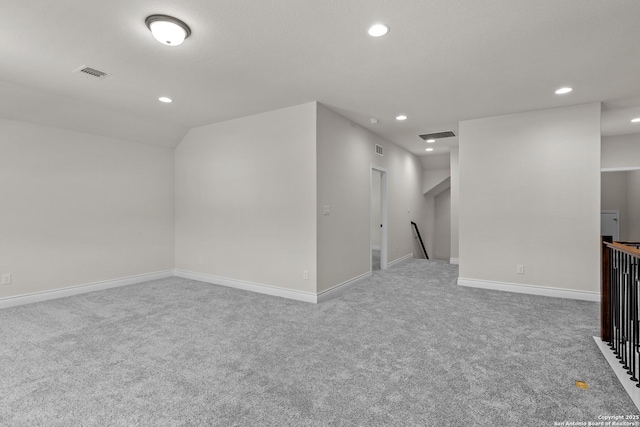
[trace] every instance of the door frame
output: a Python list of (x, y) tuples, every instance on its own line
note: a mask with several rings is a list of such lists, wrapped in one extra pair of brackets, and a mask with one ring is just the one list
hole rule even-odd
[(370, 209), (369, 222), (370, 238), (368, 251), (370, 264), (370, 272), (372, 272), (372, 245), (373, 239), (371, 231), (372, 210), (371, 205), (373, 197), (373, 173), (378, 172), (380, 173), (380, 198), (381, 204), (380, 208), (382, 228), (381, 230), (380, 249), (380, 270), (388, 270), (388, 178), (387, 169), (373, 165), (371, 165), (370, 172), (370, 194), (369, 203)]

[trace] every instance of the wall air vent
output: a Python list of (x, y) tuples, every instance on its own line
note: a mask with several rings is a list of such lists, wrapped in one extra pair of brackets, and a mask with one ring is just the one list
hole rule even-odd
[(98, 79), (103, 79), (109, 76), (109, 74), (99, 70), (84, 65), (73, 71), (74, 73), (78, 72), (88, 77), (90, 77)]
[(383, 146), (375, 144), (375, 151), (377, 155), (383, 156)]
[(455, 137), (457, 135), (452, 131), (443, 131), (445, 132), (440, 132), (420, 135), (418, 136), (424, 140), (433, 139), (438, 139), (451, 137)]

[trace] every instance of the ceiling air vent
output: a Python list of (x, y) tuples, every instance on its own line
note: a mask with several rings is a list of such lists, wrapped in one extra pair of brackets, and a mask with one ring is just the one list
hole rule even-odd
[(86, 76), (92, 77), (98, 79), (103, 79), (109, 76), (109, 74), (99, 70), (84, 65), (73, 71), (74, 73), (78, 72), (83, 74)]
[(375, 144), (375, 151), (377, 155), (383, 156), (383, 146)]
[(440, 132), (420, 135), (418, 136), (424, 140), (433, 139), (438, 139), (451, 137), (455, 137), (457, 135), (452, 131), (443, 131), (445, 132)]

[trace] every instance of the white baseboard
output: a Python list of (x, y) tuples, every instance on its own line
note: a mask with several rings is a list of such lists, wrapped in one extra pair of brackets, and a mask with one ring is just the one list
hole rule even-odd
[(175, 269), (175, 276), (179, 277), (232, 288), (250, 291), (263, 294), (307, 302), (316, 303), (318, 298), (317, 294), (310, 292), (296, 291), (269, 285), (216, 276), (200, 273)]
[(454, 265), (458, 265), (459, 263), (459, 258), (450, 258), (450, 259), (449, 263)]
[(413, 258), (413, 253), (410, 253), (408, 254), (388, 263), (388, 267), (390, 268), (391, 267), (399, 264), (409, 259)]
[(379, 245), (372, 245), (371, 248), (373, 250), (381, 250), (381, 246)]
[(79, 285), (53, 290), (39, 292), (2, 298), (0, 298), (0, 309), (21, 305), (49, 300), (77, 295), (97, 291), (123, 286), (130, 285), (174, 276), (174, 270), (167, 270), (158, 272), (143, 274), (121, 278)]
[(317, 294), (317, 303), (322, 302), (339, 296), (344, 293), (348, 289), (369, 278), (372, 276), (372, 272), (368, 272), (348, 280), (340, 284), (334, 286), (328, 289)]
[(600, 302), (600, 292), (595, 292), (583, 291), (527, 285), (503, 282), (499, 282), (476, 279), (463, 278), (459, 277), (457, 282), (459, 286), (463, 286), (486, 289), (536, 295), (589, 301)]
[(631, 381), (630, 377), (622, 367), (623, 366), (615, 356), (609, 346), (598, 337), (593, 337), (603, 355), (609, 364), (633, 402), (640, 411), (640, 388), (636, 387), (636, 382)]

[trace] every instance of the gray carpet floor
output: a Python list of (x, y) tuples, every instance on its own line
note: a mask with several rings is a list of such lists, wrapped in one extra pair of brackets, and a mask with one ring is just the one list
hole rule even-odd
[[(381, 271), (336, 299), (315, 305), (174, 278), (0, 310), (0, 426), (171, 426), (194, 425), (243, 426), (351, 425), (436, 426), (551, 426), (558, 421), (598, 421), (598, 415), (639, 414), (591, 338), (598, 333), (598, 304), (594, 303), (457, 287), (457, 268), (443, 262), (412, 259), (387, 271)], [(589, 390), (577, 389), (575, 380), (586, 381)]]

